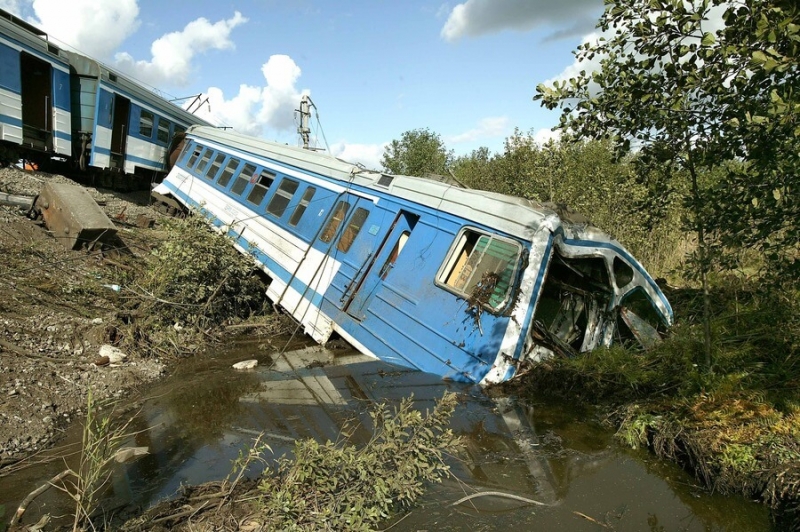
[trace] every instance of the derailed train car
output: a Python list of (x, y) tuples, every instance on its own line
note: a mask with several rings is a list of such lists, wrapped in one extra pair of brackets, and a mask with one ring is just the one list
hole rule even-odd
[(64, 50), (48, 41), (45, 32), (0, 9), (0, 142), (14, 152), (33, 158), (61, 157), (72, 162), (75, 168), (103, 176), (105, 184), (126, 188), (135, 188), (165, 174), (166, 157), (171, 139), (191, 125), (208, 123), (162, 98), (148, 89), (88, 57)]
[(267, 293), (271, 300), (301, 323), (306, 333), (322, 344), (338, 335), (362, 352), (388, 362), (437, 374), (443, 378), (487, 384), (513, 379), (523, 362), (559, 354), (570, 356), (619, 340), (652, 342), (673, 320), (670, 304), (652, 278), (621, 244), (591, 225), (559, 216), (555, 210), (528, 200), (489, 192), (458, 188), (431, 180), (372, 172), (327, 155), (206, 127), (189, 128), (182, 151), (170, 173), (155, 191), (202, 213), (220, 231), (232, 237), (240, 251), (252, 254), (271, 280)]

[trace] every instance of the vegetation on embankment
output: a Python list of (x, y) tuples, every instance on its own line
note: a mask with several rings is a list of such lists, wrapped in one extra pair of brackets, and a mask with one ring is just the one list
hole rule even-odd
[(271, 530), (302, 531), (337, 530), (360, 531), (376, 530), (377, 525), (411, 506), (423, 493), (425, 483), (441, 481), (450, 472), (444, 456), (458, 451), (463, 444), (447, 425), (458, 401), (455, 394), (446, 393), (432, 410), (423, 414), (413, 408), (413, 399), (405, 399), (394, 410), (384, 404), (376, 405), (371, 412), (373, 436), (364, 446), (358, 447), (348, 442), (346, 433), (339, 441), (323, 443), (310, 439), (296, 441), (292, 458), (280, 457), (275, 468), (269, 468), (255, 481), (247, 481), (242, 475), (251, 463), (270, 461), (270, 447), (258, 442), (234, 464), (234, 469), (225, 481), (187, 489), (177, 500), (164, 502), (119, 528), (126, 531), (176, 530)]
[(800, 518), (800, 355), (800, 291), (790, 289), (767, 292), (758, 284), (727, 276), (716, 280), (711, 293), (714, 367), (709, 371), (703, 367), (704, 353), (701, 295), (697, 289), (677, 289), (669, 294), (678, 315), (678, 323), (664, 342), (647, 352), (619, 347), (598, 350), (575, 358), (551, 359), (528, 368), (529, 377), (503, 388), (519, 394), (558, 394), (566, 399), (602, 405), (623, 444), (648, 447), (659, 456), (679, 462), (694, 472), (698, 479), (711, 490), (723, 493), (737, 493), (762, 500), (776, 510), (776, 518), (797, 525)]

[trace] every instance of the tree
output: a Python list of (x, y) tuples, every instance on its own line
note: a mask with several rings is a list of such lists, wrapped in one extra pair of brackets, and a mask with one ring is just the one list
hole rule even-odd
[(408, 131), (404, 132), (399, 140), (393, 140), (385, 149), (381, 163), (386, 171), (393, 174), (420, 176), (430, 174), (447, 175), (453, 156), (453, 152), (447, 150), (440, 136), (426, 128)]
[(697, 238), (698, 249), (692, 260), (705, 294), (705, 362), (711, 367), (711, 339), (707, 277), (713, 266), (720, 264), (711, 253), (717, 241), (729, 246), (751, 245), (763, 250), (778, 248), (781, 252), (769, 256), (789, 271), (796, 270), (798, 241), (796, 192), (797, 186), (800, 91), (797, 62), (800, 37), (797, 5), (789, 0), (606, 0), (606, 8), (598, 25), (604, 36), (598, 42), (583, 44), (575, 54), (579, 61), (601, 60), (599, 69), (549, 86), (538, 85), (536, 97), (546, 108), (562, 108), (560, 128), (583, 137), (612, 139), (621, 154), (636, 148), (644, 165), (660, 165), (674, 175), (687, 174), (690, 186), (684, 199), (692, 215), (688, 221)]

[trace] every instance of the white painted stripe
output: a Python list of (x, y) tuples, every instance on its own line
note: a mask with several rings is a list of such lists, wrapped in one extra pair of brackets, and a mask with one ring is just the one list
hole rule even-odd
[[(54, 122), (56, 131), (66, 132), (67, 134), (71, 136), (71, 113), (67, 111), (57, 108), (53, 108), (54, 112)], [(66, 155), (71, 155), (71, 140), (60, 138), (54, 135), (54, 148), (56, 153)]]
[(222, 151), (239, 159), (243, 159), (295, 178), (300, 179), (309, 184), (339, 193), (346, 192), (366, 199), (377, 205), (380, 199), (376, 196), (355, 191), (348, 188), (293, 169), (236, 149), (229, 146), (224, 146), (201, 137), (193, 137), (194, 139), (207, 147)]

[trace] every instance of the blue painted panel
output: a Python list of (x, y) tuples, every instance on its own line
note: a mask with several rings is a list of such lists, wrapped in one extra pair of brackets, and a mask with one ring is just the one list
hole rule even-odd
[(3, 44), (0, 44), (0, 86), (17, 94), (21, 93), (20, 56), (19, 52)]
[(98, 89), (98, 104), (96, 108), (96, 118), (95, 122), (98, 127), (103, 127), (111, 129), (113, 117), (113, 108), (114, 94), (102, 88)]
[(53, 68), (53, 103), (55, 107), (70, 112), (71, 108), (70, 77), (69, 74)]

